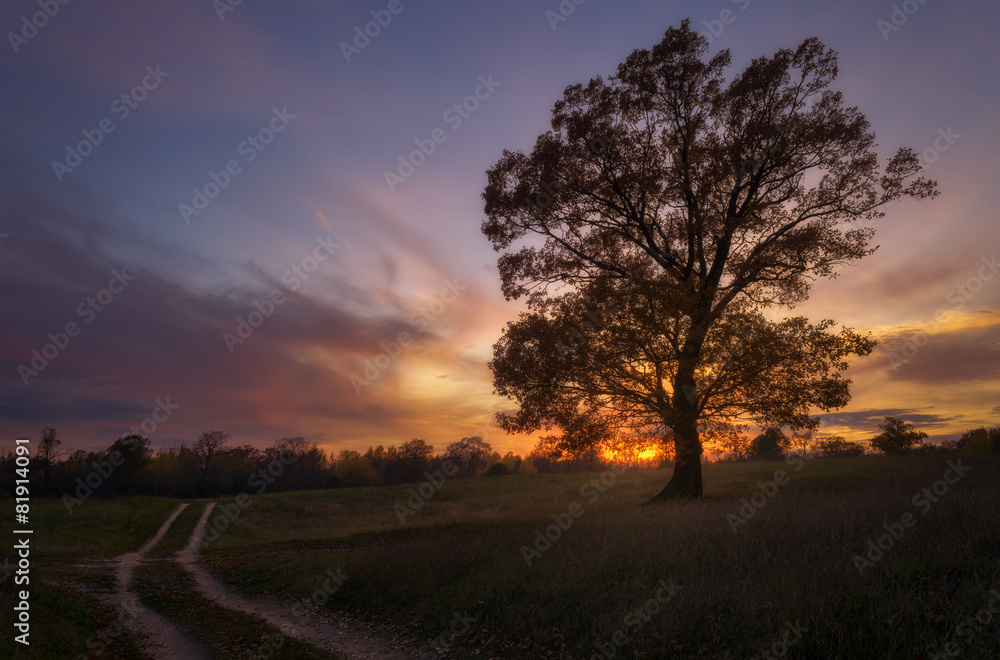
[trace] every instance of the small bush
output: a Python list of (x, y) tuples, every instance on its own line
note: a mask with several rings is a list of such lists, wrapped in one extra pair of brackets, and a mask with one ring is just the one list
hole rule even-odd
[(503, 463), (498, 462), (493, 464), (486, 471), (484, 475), (488, 477), (505, 476), (513, 474), (512, 470), (508, 466)]

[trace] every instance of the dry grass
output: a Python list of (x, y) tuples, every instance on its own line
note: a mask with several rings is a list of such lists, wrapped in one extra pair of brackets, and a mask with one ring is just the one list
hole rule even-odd
[[(450, 482), (403, 525), (392, 510), (407, 488), (259, 496), (205, 554), (212, 567), (246, 592), (278, 593), (292, 600), (307, 595), (327, 568), (341, 566), (350, 579), (330, 607), (413, 631), (419, 639), (439, 638), (450, 626), (456, 612), (476, 617), (476, 626), (448, 643), (450, 656), (591, 658), (620, 631), (630, 639), (615, 658), (753, 658), (782, 641), (787, 626), (808, 628), (785, 652), (784, 658), (930, 658), (950, 641), (959, 645), (961, 658), (991, 658), (1000, 645), (1000, 600), (992, 623), (971, 637), (956, 625), (988, 605), (991, 588), (1000, 588), (1000, 463), (984, 459), (925, 514), (912, 503), (913, 494), (943, 477), (946, 459), (923, 457), (901, 460), (813, 461), (798, 472), (783, 464), (710, 466), (706, 473), (707, 498), (694, 503), (639, 507), (666, 479), (662, 470), (625, 474), (593, 504), (579, 490), (595, 475), (565, 475)], [(776, 469), (784, 469), (792, 480), (735, 535), (726, 518), (757, 490), (756, 480), (772, 478)], [(573, 502), (581, 503), (583, 515), (529, 567), (520, 549)], [(860, 574), (852, 558), (908, 511), (917, 521), (875, 566)], [(660, 578), (682, 585), (678, 593), (647, 620), (625, 618), (655, 595)]]

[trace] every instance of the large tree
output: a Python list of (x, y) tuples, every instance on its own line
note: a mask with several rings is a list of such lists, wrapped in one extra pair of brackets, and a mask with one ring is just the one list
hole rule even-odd
[(745, 70), (727, 80), (731, 54), (724, 50), (709, 58), (707, 41), (684, 22), (651, 50), (637, 50), (609, 77), (569, 86), (553, 109), (551, 129), (540, 136), (530, 154), (506, 151), (488, 173), (483, 231), (498, 252), (502, 291), (508, 300), (525, 298), (528, 311), (508, 325), (495, 347), (491, 367), (497, 392), (518, 402), (517, 411), (498, 415), (498, 421), (509, 433), (561, 428), (570, 444), (580, 441), (573, 431), (605, 424), (608, 430), (668, 428), (677, 453), (672, 480), (654, 500), (701, 496), (702, 432), (727, 433), (750, 421), (764, 427), (816, 428), (813, 410), (832, 410), (849, 402), (849, 381), (840, 375), (849, 356), (869, 354), (875, 342), (848, 329), (834, 330), (832, 320), (813, 324), (800, 317), (778, 320), (767, 308), (803, 302), (815, 278), (835, 276), (836, 268), (871, 254), (872, 228), (851, 223), (882, 217), (881, 207), (903, 196), (922, 198), (936, 195), (934, 182), (922, 178), (916, 152), (901, 148), (881, 167), (868, 121), (829, 86), (837, 76), (837, 55), (812, 37), (796, 48), (753, 60)]

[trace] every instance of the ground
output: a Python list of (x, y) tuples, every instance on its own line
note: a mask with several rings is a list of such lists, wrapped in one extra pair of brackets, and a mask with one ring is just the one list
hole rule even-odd
[[(210, 502), (139, 498), (87, 501), (69, 516), (59, 500), (33, 502), (32, 648), (2, 655), (17, 658), (142, 658), (163, 652), (164, 644), (115, 624), (122, 605), (120, 558), (142, 551), (126, 586), (143, 608), (160, 617), (211, 658), (331, 658), (369, 657), (596, 658), (1000, 658), (1000, 460), (913, 457), (842, 459), (705, 465), (705, 499), (689, 503), (641, 506), (670, 477), (667, 470), (449, 480), (442, 484), (253, 495)], [(14, 588), (9, 578), (3, 582), (3, 609), (14, 608)], [(206, 522), (205, 540), (191, 544), (200, 519)], [(177, 517), (153, 546), (151, 542), (175, 511)]]

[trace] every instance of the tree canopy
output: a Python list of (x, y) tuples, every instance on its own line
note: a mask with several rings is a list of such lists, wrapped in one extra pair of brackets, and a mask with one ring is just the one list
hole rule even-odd
[(928, 436), (925, 432), (917, 431), (913, 424), (888, 415), (877, 427), (883, 431), (871, 439), (870, 443), (873, 448), (886, 454), (901, 454), (910, 452), (919, 447)]
[(673, 479), (655, 499), (701, 496), (701, 432), (730, 432), (751, 421), (761, 427), (817, 428), (814, 410), (832, 410), (848, 403), (847, 358), (869, 354), (875, 342), (828, 319), (814, 324), (802, 317), (777, 318), (768, 307), (791, 307), (806, 299), (812, 282), (872, 253), (873, 229), (855, 222), (882, 217), (881, 207), (903, 196), (922, 198), (936, 195), (934, 183), (921, 177), (917, 153), (901, 147), (882, 167), (869, 123), (857, 108), (845, 106), (842, 93), (829, 88), (837, 74), (837, 55), (814, 38), (752, 61), (746, 69), (727, 80), (731, 57), (727, 49), (708, 57), (708, 42), (685, 22), (650, 50), (636, 50), (612, 76), (569, 86), (553, 107), (551, 129), (539, 136), (531, 153), (507, 151), (488, 172), (482, 230), (497, 252), (502, 291), (508, 300), (525, 299), (528, 309), (504, 329), (491, 362), (496, 392), (517, 402), (517, 411), (497, 415), (500, 425), (511, 433), (559, 428), (568, 447), (585, 445), (622, 429), (667, 428), (676, 454)]

